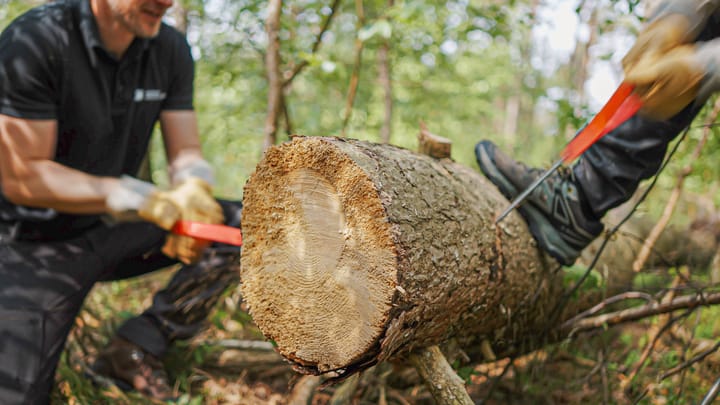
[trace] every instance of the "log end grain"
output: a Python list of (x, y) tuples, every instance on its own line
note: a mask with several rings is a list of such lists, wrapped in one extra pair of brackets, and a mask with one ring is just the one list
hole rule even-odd
[(375, 186), (355, 163), (324, 138), (298, 140), (269, 149), (244, 189), (242, 276), (242, 290), (254, 320), (268, 338), (273, 339), (282, 355), (302, 366), (322, 372), (339, 368), (351, 363), (376, 343), (384, 331), (397, 285), (397, 249)]

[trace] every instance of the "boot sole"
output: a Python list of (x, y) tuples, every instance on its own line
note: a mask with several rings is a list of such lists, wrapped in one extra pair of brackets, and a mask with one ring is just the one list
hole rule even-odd
[[(525, 220), (528, 225), (530, 232), (541, 248), (563, 265), (569, 265), (573, 264), (578, 255), (577, 251), (568, 245), (558, 234), (555, 229), (542, 212), (526, 201), (517, 207), (518, 211)], [(504, 197), (511, 200), (520, 193), (515, 187), (497, 168), (481, 142), (476, 145), (475, 150), (476, 159), (483, 173), (498, 189)]]

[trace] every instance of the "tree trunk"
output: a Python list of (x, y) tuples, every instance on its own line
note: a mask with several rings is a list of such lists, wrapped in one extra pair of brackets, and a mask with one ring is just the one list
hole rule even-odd
[(271, 0), (268, 4), (268, 13), (265, 24), (268, 41), (267, 49), (265, 57), (265, 63), (268, 81), (268, 93), (267, 112), (264, 131), (264, 150), (276, 143), (277, 133), (277, 126), (282, 104), (282, 92), (283, 84), (280, 71), (280, 42), (279, 37), (280, 25), (280, 19), (282, 7), (282, 0)]
[(244, 189), (242, 273), (243, 293), (254, 319), (265, 335), (277, 344), (277, 350), (303, 372), (320, 373), (334, 370), (347, 374), (412, 349), (436, 344), (451, 336), (488, 339), (497, 353), (513, 352), (524, 338), (546, 332), (550, 313), (562, 295), (562, 278), (555, 263), (541, 256), (522, 219), (514, 212), (496, 228), (492, 221), (508, 202), (477, 172), (446, 159), (437, 160), (396, 147), (335, 138), (299, 137), (269, 150)]

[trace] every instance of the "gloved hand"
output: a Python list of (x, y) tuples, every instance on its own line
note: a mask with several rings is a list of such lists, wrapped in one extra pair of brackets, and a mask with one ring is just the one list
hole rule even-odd
[[(165, 229), (171, 229), (177, 220), (185, 220), (196, 221), (211, 224), (218, 224), (223, 222), (224, 218), (221, 207), (211, 194), (211, 188), (208, 183), (198, 178), (192, 177), (181, 182), (170, 190), (153, 193), (138, 211), (138, 215), (142, 218), (157, 224)], [(167, 256), (176, 258), (185, 263), (193, 263), (200, 259), (202, 253), (210, 242), (196, 239), (191, 237), (169, 234), (162, 250)]]
[(634, 44), (622, 60), (622, 64), (625, 72), (634, 69), (636, 65), (643, 60), (648, 61), (652, 61), (676, 47), (680, 45), (689, 43), (694, 40), (693, 26), (687, 15), (676, 13), (661, 16), (649, 23), (639, 34)]
[(675, 48), (662, 55), (652, 59), (646, 58), (625, 73), (625, 81), (636, 86), (635, 93), (640, 96), (643, 104), (639, 114), (657, 120), (667, 120), (678, 113), (697, 98), (701, 83), (706, 70), (698, 56), (697, 49), (694, 45), (684, 45)]
[(636, 86), (635, 92), (641, 97), (644, 105), (639, 114), (658, 120), (666, 120), (675, 115), (694, 101), (696, 105), (700, 105), (706, 101), (713, 92), (720, 90), (720, 38), (709, 42), (679, 46), (664, 54), (654, 59), (644, 59), (634, 67), (626, 72), (625, 81)]
[[(179, 219), (188, 220), (214, 224), (221, 223), (224, 218), (221, 207), (211, 194), (211, 186), (205, 181), (196, 177), (189, 177), (181, 181), (171, 189), (167, 191), (160, 191), (152, 184), (127, 176), (123, 176), (109, 193), (106, 200), (107, 211), (117, 220), (122, 221), (144, 220), (153, 223), (166, 230), (170, 230)], [(186, 263), (190, 263), (199, 259), (202, 252), (209, 242), (187, 237), (169, 234), (162, 251), (170, 257), (176, 258)]]

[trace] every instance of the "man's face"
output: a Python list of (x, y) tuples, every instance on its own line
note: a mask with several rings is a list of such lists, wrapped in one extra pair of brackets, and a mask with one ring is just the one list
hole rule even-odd
[(139, 37), (144, 38), (152, 38), (158, 34), (161, 24), (162, 18), (167, 9), (172, 6), (174, 0), (108, 0), (111, 9), (116, 20), (130, 32)]

